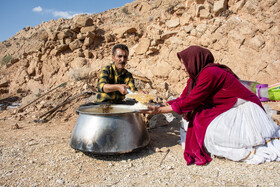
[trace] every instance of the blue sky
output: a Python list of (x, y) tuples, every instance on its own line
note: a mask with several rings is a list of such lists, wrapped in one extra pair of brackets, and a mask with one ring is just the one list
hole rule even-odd
[(77, 14), (86, 13), (90, 14), (103, 12), (109, 9), (121, 7), (127, 3), (133, 2), (135, 0), (0, 0), (0, 42), (6, 40), (17, 33), (17, 32), (26, 27), (29, 26), (33, 27), (40, 24), (44, 21), (46, 22), (52, 19), (56, 20), (61, 17), (66, 18), (71, 18)]

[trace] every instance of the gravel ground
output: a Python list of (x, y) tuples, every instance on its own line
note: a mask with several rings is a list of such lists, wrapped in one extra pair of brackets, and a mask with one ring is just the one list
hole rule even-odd
[(1, 157), (0, 168), (0, 186), (93, 186), (97, 185), (106, 186), (198, 186), (206, 185), (211, 186), (280, 186), (280, 166), (279, 162), (266, 163), (259, 165), (251, 165), (240, 162), (235, 162), (221, 158), (214, 158), (210, 164), (203, 166), (192, 165), (188, 166), (183, 158), (183, 151), (181, 146), (178, 142), (179, 138), (179, 125), (173, 124), (148, 130), (152, 141), (147, 147), (137, 152), (119, 155), (107, 156), (97, 156), (85, 154), (70, 148), (69, 143), (71, 134), (76, 122), (77, 116), (66, 122), (56, 119), (48, 123), (35, 123), (30, 120), (15, 121), (6, 111), (0, 114), (0, 153)]

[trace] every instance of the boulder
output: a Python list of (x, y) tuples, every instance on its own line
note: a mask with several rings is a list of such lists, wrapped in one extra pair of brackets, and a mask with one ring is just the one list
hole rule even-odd
[(190, 33), (194, 28), (193, 24), (189, 24), (191, 25), (184, 26), (183, 29), (184, 29), (186, 33)]
[(114, 30), (113, 29), (113, 34), (120, 38), (124, 37), (124, 34), (129, 34), (136, 33), (137, 31), (137, 29), (133, 27), (120, 27), (122, 28), (118, 28)]
[(180, 19), (178, 18), (174, 19), (173, 19), (166, 22), (166, 26), (169, 28), (174, 28), (180, 25)]
[(86, 35), (81, 33), (80, 32), (77, 36), (77, 39), (82, 40), (84, 40), (86, 37)]
[(168, 39), (169, 38), (172, 36), (177, 34), (179, 32), (177, 31), (169, 31), (167, 32), (166, 32), (161, 35), (161, 39), (164, 40)]
[(160, 20), (163, 24), (164, 22), (165, 24), (166, 20), (170, 20), (171, 16), (168, 14), (167, 13), (165, 10), (162, 10), (160, 13)]
[(239, 1), (234, 4), (232, 4), (234, 5), (229, 7), (229, 8), (232, 12), (236, 13), (243, 7), (246, 2), (246, 0), (241, 0)]
[(93, 24), (93, 20), (87, 15), (78, 15), (73, 18), (75, 26), (78, 27), (83, 27), (92, 26)]
[(207, 25), (203, 23), (204, 24), (201, 24), (197, 25), (196, 29), (198, 33), (199, 32), (202, 36), (206, 31), (207, 29)]
[(206, 19), (211, 17), (211, 14), (209, 10), (207, 9), (202, 5), (200, 5), (204, 8), (200, 8), (198, 13), (198, 17)]
[(48, 35), (48, 39), (53, 40), (57, 40), (57, 36), (58, 32), (56, 31), (52, 31), (51, 29), (47, 29), (46, 31)]
[(254, 37), (255, 33), (256, 33), (257, 29), (253, 24), (249, 22), (243, 22), (245, 21), (241, 22), (242, 23), (238, 24), (238, 32), (241, 32), (239, 33), (246, 37)]
[(46, 30), (42, 29), (43, 30), (40, 30), (38, 34), (39, 34), (39, 39), (42, 41), (47, 41), (49, 36), (48, 37), (48, 32)]
[(228, 37), (239, 44), (239, 46), (241, 46), (245, 40), (245, 38), (241, 33), (236, 30), (233, 30), (228, 33)]
[(113, 35), (109, 33), (106, 33), (104, 36), (106, 42), (113, 42), (115, 39)]
[(69, 49), (69, 45), (67, 44), (60, 44), (62, 45), (58, 45), (56, 48), (57, 52), (60, 53), (65, 51)]
[(243, 11), (244, 11), (250, 15), (253, 15), (254, 16), (260, 12), (262, 12), (262, 10), (260, 6), (259, 5), (259, 1), (246, 1), (246, 2), (243, 7)]
[(222, 12), (225, 10), (226, 10), (227, 4), (227, 0), (218, 0), (220, 1), (216, 1), (215, 0), (213, 9), (215, 16), (217, 16)]
[(75, 57), (80, 57), (84, 58), (85, 57), (82, 49), (80, 48), (76, 49), (75, 49), (72, 54), (73, 54), (74, 57), (77, 58)]
[(58, 40), (63, 40), (61, 39), (72, 37), (72, 33), (70, 29), (69, 29), (65, 31), (62, 31), (58, 32), (57, 36)]
[(150, 44), (150, 39), (146, 38), (142, 38), (144, 39), (141, 39), (138, 45), (135, 50), (135, 53), (139, 55), (143, 55), (144, 54), (148, 51)]
[(90, 31), (86, 33), (85, 36), (94, 40), (96, 36), (97, 35), (93, 32), (90, 32)]
[(94, 40), (92, 38), (88, 37), (86, 37), (83, 44), (84, 46), (88, 47), (92, 44)]
[(186, 9), (189, 9), (191, 5), (192, 4), (196, 1), (194, 0), (186, 0), (185, 5)]
[(151, 67), (151, 70), (154, 76), (158, 77), (159, 78), (167, 78), (169, 76), (171, 69), (172, 71), (172, 66), (166, 62), (165, 61), (161, 61), (161, 62), (156, 64), (152, 69)]
[(165, 115), (163, 114), (157, 114), (159, 115), (154, 115), (149, 121), (149, 128), (152, 128), (150, 129), (162, 126), (167, 126), (169, 123), (167, 120)]
[(180, 71), (175, 69), (173, 69), (170, 73), (168, 79), (171, 81), (169, 82), (178, 83), (180, 80), (180, 76), (177, 75), (180, 75)]
[(69, 48), (73, 51), (76, 49), (81, 48), (83, 44), (82, 43), (80, 40), (77, 39), (75, 40), (69, 44)]
[(29, 76), (34, 76), (35, 74), (35, 69), (37, 65), (37, 62), (34, 60), (33, 59), (30, 63), (29, 68), (28, 66), (27, 72)]
[(265, 43), (265, 41), (263, 37), (258, 35), (256, 35), (256, 36), (252, 38), (245, 42), (246, 45), (253, 49), (257, 51), (259, 51), (262, 46), (263, 48), (263, 46)]
[(180, 19), (180, 25), (183, 26), (187, 24), (191, 21), (191, 17), (188, 13), (184, 13), (183, 15), (182, 13), (182, 17), (181, 15), (179, 19)]
[(71, 38), (65, 38), (64, 41), (65, 44), (68, 45), (74, 40)]
[(27, 82), (29, 80), (29, 76), (27, 72), (24, 68), (19, 68), (21, 69), (18, 69), (16, 73), (14, 78), (14, 82), (18, 84), (20, 86)]
[(54, 76), (59, 70), (60, 68), (60, 60), (56, 59), (58, 58), (53, 58), (51, 59), (47, 59), (44, 63), (42, 67), (41, 71), (43, 75), (43, 83), (46, 84), (55, 79)]
[(84, 56), (87, 58), (92, 58), (93, 56), (92, 52), (91, 52), (88, 50), (84, 50)]
[(86, 26), (88, 27), (83, 27), (80, 29), (80, 33), (85, 34), (88, 32), (90, 32), (94, 33), (96, 30), (97, 29), (96, 26)]

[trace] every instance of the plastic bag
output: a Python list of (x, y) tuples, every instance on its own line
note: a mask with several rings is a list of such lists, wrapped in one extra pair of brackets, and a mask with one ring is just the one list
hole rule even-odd
[(271, 100), (280, 101), (280, 83), (277, 83), (273, 85), (270, 85), (268, 90), (269, 100)]

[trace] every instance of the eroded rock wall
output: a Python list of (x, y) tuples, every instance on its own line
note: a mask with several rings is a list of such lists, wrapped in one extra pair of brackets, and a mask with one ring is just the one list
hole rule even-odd
[(130, 50), (129, 62), (127, 68), (135, 75), (148, 77), (152, 82), (152, 84), (136, 81), (139, 87), (166, 99), (172, 95), (177, 97), (185, 86), (187, 77), (180, 67), (180, 63), (177, 57), (177, 53), (191, 45), (199, 45), (209, 49), (214, 55), (216, 62), (227, 65), (242, 79), (272, 84), (280, 81), (279, 73), (280, 69), (280, 3), (276, 0), (228, 0), (186, 0), (169, 1), (157, 0), (149, 0), (143, 1), (137, 0), (120, 8), (109, 10), (99, 14), (87, 15), (79, 15), (71, 19), (62, 19), (45, 22), (33, 28), (28, 27), (20, 31), (10, 39), (0, 43), (1, 77), (1, 82), (10, 81), (9, 91), (11, 95), (21, 92), (35, 93), (63, 82), (76, 81), (81, 81), (87, 84), (95, 85), (101, 67), (111, 63), (111, 48), (118, 43), (123, 43), (129, 46)]

